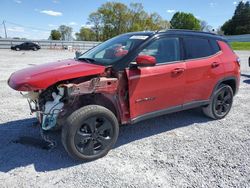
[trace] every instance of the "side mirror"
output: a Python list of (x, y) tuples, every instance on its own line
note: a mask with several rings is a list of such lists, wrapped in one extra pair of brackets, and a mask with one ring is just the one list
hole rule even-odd
[(156, 58), (152, 56), (146, 55), (139, 55), (138, 57), (137, 55), (136, 62), (138, 66), (155, 66), (156, 62)]
[(75, 54), (75, 59), (77, 59), (82, 55), (80, 51), (76, 51)]

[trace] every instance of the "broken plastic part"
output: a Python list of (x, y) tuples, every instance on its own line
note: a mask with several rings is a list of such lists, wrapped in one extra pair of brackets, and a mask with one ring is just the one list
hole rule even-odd
[(42, 129), (44, 130), (48, 130), (54, 127), (56, 124), (57, 117), (64, 105), (64, 103), (59, 100), (63, 97), (64, 93), (64, 88), (60, 87), (58, 88), (59, 92), (57, 95), (55, 92), (52, 93), (53, 101), (47, 101), (45, 104), (45, 109), (43, 113), (42, 124)]
[(39, 93), (37, 92), (31, 91), (29, 92), (25, 92), (27, 93), (21, 92), (20, 92), (23, 97), (31, 100), (35, 100), (38, 99)]
[(41, 136), (44, 141), (48, 143), (47, 148), (49, 150), (51, 150), (57, 146), (57, 144), (56, 140), (52, 139), (48, 131), (46, 131), (42, 129), (40, 131)]
[(95, 93), (107, 93), (112, 94), (116, 92), (117, 91), (118, 83), (118, 79), (116, 78), (111, 78), (101, 77), (99, 78), (94, 78), (88, 81), (78, 84), (68, 84), (60, 85), (66, 87), (67, 87), (69, 95), (77, 95)]

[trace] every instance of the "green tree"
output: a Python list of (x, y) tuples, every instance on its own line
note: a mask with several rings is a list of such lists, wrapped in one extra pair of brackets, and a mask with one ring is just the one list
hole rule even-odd
[(131, 3), (129, 9), (129, 13), (127, 19), (129, 31), (133, 31), (152, 30), (159, 30), (166, 29), (170, 28), (170, 23), (166, 20), (163, 19), (158, 13), (154, 13), (148, 14), (144, 9), (142, 4), (140, 3)]
[(76, 36), (76, 40), (85, 41), (95, 41), (96, 39), (95, 33), (92, 29), (88, 28), (86, 28), (82, 27), (80, 30), (80, 32), (75, 34)]
[(174, 14), (170, 22), (173, 29), (183, 29), (196, 30), (200, 30), (201, 28), (200, 21), (192, 14), (190, 13), (178, 12)]
[(101, 40), (100, 39), (100, 32), (102, 28), (102, 15), (98, 12), (94, 12), (90, 14), (88, 19), (89, 21), (88, 23), (94, 24), (93, 25), (92, 29), (95, 33), (96, 42), (97, 41)]
[(246, 34), (250, 33), (250, 6), (249, 2), (245, 2), (245, 4), (242, 0), (237, 6), (233, 16), (232, 18), (225, 22), (221, 28), (227, 36), (228, 35), (233, 35)]
[(70, 27), (65, 25), (61, 25), (58, 29), (59, 33), (60, 31), (61, 36), (61, 40), (65, 40), (68, 41), (73, 39), (72, 35), (73, 29)]
[(118, 35), (118, 34), (126, 32), (127, 30), (126, 24), (128, 15), (128, 7), (125, 5), (121, 3), (113, 2), (108, 2), (104, 4), (98, 9), (98, 11), (101, 15), (102, 19), (103, 31), (103, 36), (104, 40), (105, 40), (114, 36)]
[(100, 6), (97, 11), (90, 14), (88, 19), (88, 23), (94, 27), (90, 28), (95, 32), (96, 40), (106, 40), (112, 37), (123, 33), (135, 31), (154, 30), (168, 29), (170, 27), (170, 23), (162, 18), (159, 14), (155, 13), (150, 14), (145, 11), (141, 3), (132, 3), (128, 6), (124, 4), (116, 2), (108, 2)]
[(50, 36), (49, 39), (52, 40), (60, 40), (61, 38), (61, 33), (57, 30), (51, 30)]
[(144, 27), (148, 30), (159, 30), (166, 29), (170, 28), (170, 23), (168, 21), (164, 20), (163, 19), (158, 13), (151, 13), (153, 14), (149, 14), (147, 20), (147, 26)]
[(148, 19), (148, 15), (144, 10), (143, 5), (140, 3), (131, 3), (130, 6), (127, 20), (128, 24), (128, 31), (135, 31), (146, 30), (146, 28), (145, 28), (147, 24)]

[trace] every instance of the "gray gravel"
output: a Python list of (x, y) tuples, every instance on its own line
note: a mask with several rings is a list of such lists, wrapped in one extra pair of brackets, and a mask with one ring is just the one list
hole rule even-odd
[[(80, 164), (68, 157), (60, 142), (57, 148), (51, 151), (44, 150), (38, 147), (33, 147), (16, 143), (15, 140), (22, 136), (31, 136), (35, 138), (40, 138), (38, 128), (33, 126), (34, 118), (30, 116), (27, 103), (18, 93), (7, 86), (6, 81), (12, 72), (21, 68), (51, 61), (72, 57), (74, 52), (61, 51), (15, 52), (6, 50), (0, 50), (0, 108), (0, 187), (122, 187), (242, 187), (250, 187), (250, 123), (249, 119), (250, 111), (250, 68), (246, 66), (250, 52), (237, 52), (242, 60), (242, 70), (243, 74), (239, 93), (235, 98), (233, 107), (229, 115), (224, 120), (213, 121), (205, 117), (199, 109), (190, 110), (172, 114), (153, 119), (133, 125), (121, 127), (117, 144), (106, 157), (92, 162)], [(60, 140), (60, 133), (54, 133), (58, 140)]]

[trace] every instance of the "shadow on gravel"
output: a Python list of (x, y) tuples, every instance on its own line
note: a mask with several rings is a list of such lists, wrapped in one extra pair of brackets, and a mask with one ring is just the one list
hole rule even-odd
[(249, 78), (249, 79), (243, 80), (244, 83), (250, 84), (250, 76), (250, 75), (245, 74), (241, 74), (241, 76), (248, 78)]
[[(30, 145), (20, 144), (17, 140), (21, 137), (33, 137), (36, 141), (41, 138), (39, 132), (39, 128), (34, 126), (35, 119), (25, 119), (21, 120), (9, 122), (0, 125), (0, 172), (7, 172), (19, 167), (34, 166), (35, 170), (40, 172), (56, 170), (62, 168), (72, 167), (81, 163), (76, 162), (70, 158), (64, 149), (60, 141), (60, 132), (54, 132), (53, 135), (56, 139), (58, 143), (57, 147), (50, 151), (43, 148), (36, 147), (36, 143)], [(120, 127), (120, 135), (114, 149), (134, 141), (162, 133), (174, 129), (194, 124), (195, 123), (200, 123), (210, 121), (210, 119), (206, 118), (199, 109), (196, 109), (167, 115), (145, 121), (132, 125), (128, 125)]]
[(123, 126), (120, 129), (119, 137), (115, 147), (119, 147), (128, 143), (148, 137), (155, 135), (175, 129), (191, 125), (195, 123), (201, 123), (205, 122), (212, 121), (211, 119), (204, 116), (201, 110), (202, 109), (197, 108), (197, 109), (188, 110), (171, 114), (166, 115), (159, 117), (147, 120), (133, 125), (129, 125)]
[(35, 119), (24, 119), (0, 124), (0, 172), (7, 172), (16, 168), (21, 167), (25, 167), (30, 165), (34, 167), (36, 171), (50, 171), (73, 166), (80, 164), (76, 162), (69, 157), (68, 156), (60, 142), (60, 132), (53, 132), (53, 136), (54, 136), (58, 143), (57, 147), (50, 151), (45, 149), (41, 147), (39, 149), (39, 143), (34, 143), (34, 145), (24, 144), (19, 143), (20, 137), (27, 137), (36, 139), (42, 141), (39, 130), (39, 128), (34, 126)]

